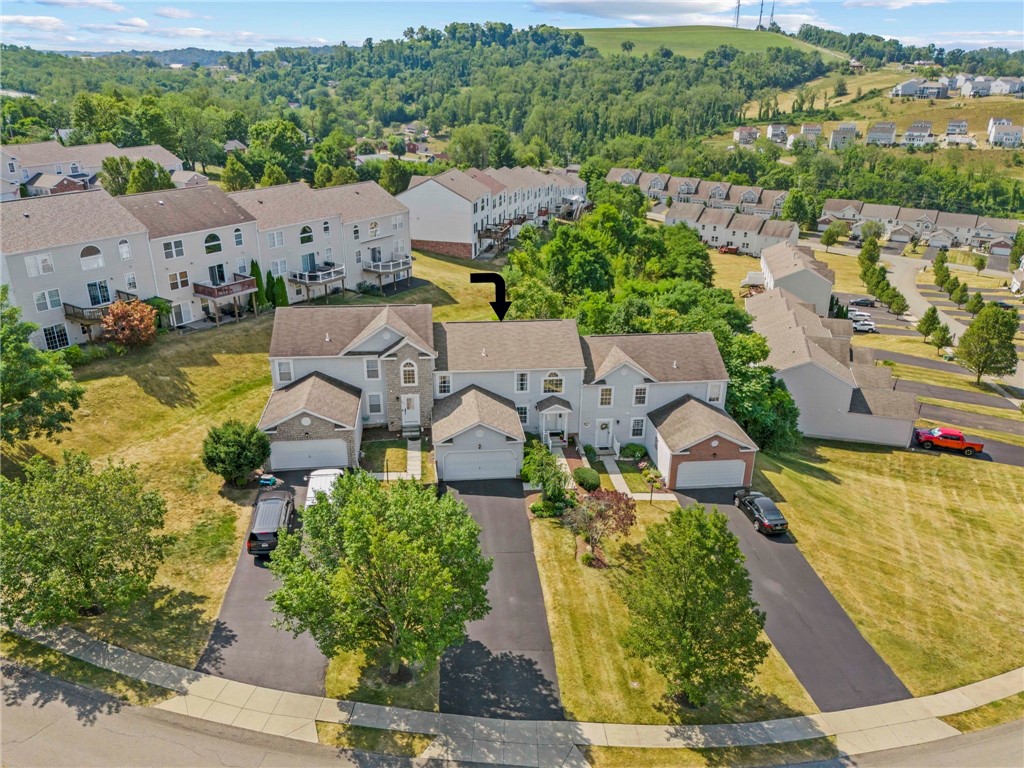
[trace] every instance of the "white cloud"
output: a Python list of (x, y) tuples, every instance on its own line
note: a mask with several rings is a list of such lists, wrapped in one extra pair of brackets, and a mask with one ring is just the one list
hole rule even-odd
[(148, 22), (141, 18), (137, 17), (121, 20), (120, 25), (126, 27), (142, 29), (150, 27), (149, 26)]
[(844, 7), (869, 7), (880, 8), (890, 10), (898, 10), (922, 5), (945, 4), (950, 0), (845, 0), (843, 3)]
[(320, 37), (309, 37), (287, 36), (249, 32), (250, 31), (226, 32), (225, 37), (232, 45), (249, 47), (260, 46), (314, 46), (325, 45), (330, 41)]
[(171, 19), (185, 19), (194, 18), (195, 14), (189, 10), (175, 7), (159, 7), (154, 13), (158, 16)]
[(126, 8), (110, 0), (35, 0), (38, 4), (53, 6), (57, 6), (69, 8), (82, 8), (107, 11), (110, 12), (123, 12)]
[(954, 48), (974, 49), (988, 47), (998, 47), (1013, 50), (1021, 49), (1024, 38), (1024, 31), (1018, 30), (936, 32), (923, 36), (907, 36), (901, 35), (897, 38), (906, 45), (923, 46), (933, 43), (948, 50)]
[(66, 24), (59, 18), (51, 16), (13, 15), (0, 15), (0, 26), (48, 32), (55, 32), (64, 31), (68, 29)]

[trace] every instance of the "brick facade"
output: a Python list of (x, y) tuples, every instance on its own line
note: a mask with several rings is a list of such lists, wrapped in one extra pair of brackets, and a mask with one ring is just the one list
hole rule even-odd
[[(745, 462), (743, 485), (747, 486), (751, 483), (755, 460), (755, 451), (743, 451), (734, 443), (724, 438), (717, 438), (713, 436), (690, 448), (686, 454), (679, 454), (671, 456), (670, 471), (667, 476), (670, 484), (674, 484), (679, 465), (684, 462), (702, 461), (741, 460)], [(711, 442), (716, 439), (720, 442), (716, 447), (711, 447)]]
[[(398, 349), (395, 357), (383, 360), (383, 368), (386, 390), (385, 400), (388, 429), (392, 431), (400, 431), (402, 427), (402, 413), (400, 399), (402, 395), (419, 394), (420, 426), (424, 428), (429, 427), (431, 422), (433, 399), (433, 379), (434, 363), (433, 358), (421, 356), (420, 352), (407, 343)], [(401, 365), (409, 359), (417, 365), (417, 384), (413, 386), (402, 386), (401, 381)]]
[(413, 250), (424, 250), (450, 256), (469, 259), (473, 258), (471, 243), (462, 243), (446, 241), (420, 240), (413, 239), (411, 242)]

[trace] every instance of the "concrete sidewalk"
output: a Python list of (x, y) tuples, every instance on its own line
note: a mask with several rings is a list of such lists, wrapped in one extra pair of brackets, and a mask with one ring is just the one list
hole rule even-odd
[(647, 492), (634, 492), (630, 490), (620, 470), (614, 457), (602, 456), (600, 458), (607, 472), (615, 490), (625, 494), (638, 501), (661, 501), (678, 502), (676, 495), (668, 492), (653, 493)]
[(1024, 691), (1024, 667), (947, 692), (868, 707), (755, 723), (672, 726), (494, 719), (411, 710), (283, 692), (235, 682), (170, 665), (102, 642), (67, 627), (49, 631), (15, 630), (20, 634), (90, 664), (176, 691), (178, 695), (158, 704), (157, 708), (205, 720), (309, 742), (317, 742), (316, 721), (320, 721), (433, 735), (437, 737), (426, 753), (430, 756), (508, 765), (580, 767), (587, 765), (578, 746), (669, 748), (708, 748), (776, 744), (835, 735), (840, 753), (863, 754), (938, 740), (960, 733), (937, 718), (963, 712)]
[(420, 480), (422, 475), (422, 457), (421, 444), (419, 439), (409, 439), (407, 442), (407, 467), (405, 471), (400, 471), (381, 473), (373, 473), (374, 477), (380, 480), (389, 482), (406, 479)]

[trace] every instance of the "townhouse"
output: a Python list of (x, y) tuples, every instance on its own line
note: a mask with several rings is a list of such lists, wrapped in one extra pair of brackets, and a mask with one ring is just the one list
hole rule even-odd
[(1022, 88), (1022, 78), (1005, 76), (995, 79), (992, 83), (990, 89), (990, 95), (1013, 95), (1021, 92)]
[(906, 97), (915, 95), (919, 86), (925, 80), (917, 78), (910, 79), (898, 84), (891, 89), (890, 94), (893, 97)]
[(553, 448), (573, 437), (601, 452), (616, 453), (625, 443), (642, 443), (670, 484), (678, 489), (749, 484), (758, 447), (723, 410), (729, 378), (711, 333), (580, 337), (574, 320), (432, 323), (429, 304), (339, 307), (291, 307), (277, 310), (270, 352), (273, 388), (258, 426), (271, 437), (271, 465), (276, 471), (356, 464), (364, 427), (379, 426), (413, 435), (430, 429), (438, 478), (448, 481), (515, 477), (521, 469), (526, 433), (534, 433)]
[(685, 224), (695, 230), (705, 244), (715, 247), (735, 247), (741, 253), (759, 256), (764, 249), (781, 242), (797, 243), (799, 235), (798, 225), (794, 222), (771, 219), (756, 215), (735, 213), (728, 210), (707, 208), (698, 203), (677, 203), (665, 209), (662, 219), (666, 225)]
[(767, 340), (771, 352), (766, 362), (774, 368), (776, 377), (785, 383), (799, 410), (798, 428), (808, 437), (863, 442), (902, 447), (909, 445), (918, 411), (916, 395), (895, 390), (891, 370), (859, 357), (851, 346), (852, 321), (819, 317), (812, 306), (784, 288), (776, 287), (746, 299), (745, 308), (753, 317), (752, 328)]
[(857, 126), (853, 123), (840, 123), (831, 133), (829, 139), (828, 148), (834, 150), (840, 150), (853, 143), (857, 137)]
[(896, 144), (896, 125), (893, 121), (875, 123), (870, 126), (867, 133), (866, 143), (884, 146), (891, 146)]
[(733, 140), (740, 145), (752, 145), (760, 136), (760, 130), (752, 126), (741, 126), (733, 130)]
[(1013, 124), (1008, 118), (991, 118), (988, 127), (988, 141), (991, 146), (998, 146), (1008, 148), (1015, 148), (1021, 146), (1022, 140), (1022, 126)]
[(717, 208), (744, 214), (751, 214), (767, 218), (780, 217), (783, 204), (788, 193), (784, 190), (770, 190), (752, 186), (736, 185), (723, 181), (712, 181), (689, 177), (677, 177), (666, 174), (642, 172), (636, 169), (611, 168), (604, 180), (628, 186), (636, 185), (650, 198), (664, 202), (683, 203), (696, 203), (708, 208)]
[(789, 242), (782, 242), (761, 251), (760, 262), (764, 288), (768, 291), (783, 289), (820, 315), (827, 317), (831, 301), (835, 274), (825, 263), (815, 259), (813, 250), (809, 247), (795, 245)]
[(915, 99), (924, 99), (947, 98), (949, 94), (947, 85), (937, 81), (925, 81), (918, 84), (914, 92)]
[(946, 136), (957, 135), (968, 135), (968, 120), (950, 119), (947, 123)]
[(932, 133), (932, 123), (928, 121), (916, 121), (907, 128), (902, 137), (902, 144), (909, 146), (923, 146), (935, 142), (936, 138)]
[(994, 79), (986, 76), (979, 76), (969, 80), (966, 80), (961, 88), (961, 95), (965, 97), (984, 97), (990, 95)]
[(767, 131), (767, 138), (772, 141), (778, 143), (786, 143), (788, 136), (787, 128), (784, 124), (773, 123), (768, 126)]
[(148, 158), (172, 173), (183, 169), (182, 161), (160, 145), (151, 145), (119, 148), (111, 143), (66, 146), (55, 141), (21, 144), (5, 144), (0, 147), (0, 200), (6, 201), (20, 197), (20, 185), (25, 185), (30, 195), (57, 194), (94, 188), (97, 184), (96, 176), (101, 169), (103, 160), (109, 157), (125, 156), (134, 161), (143, 158)]
[(408, 209), (374, 182), (364, 182), (313, 190), (304, 182), (234, 192), (229, 196), (256, 220), (262, 257), (272, 275), (284, 277), (291, 287), (289, 300), (308, 300), (318, 295), (357, 289), (360, 283), (371, 282), (382, 288), (411, 277), (411, 241)]

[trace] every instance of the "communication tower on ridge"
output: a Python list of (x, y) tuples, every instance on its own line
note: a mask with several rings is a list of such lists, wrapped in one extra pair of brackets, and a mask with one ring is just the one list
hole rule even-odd
[(738, 28), (739, 24), (741, 0), (737, 0), (735, 12), (734, 27)]

